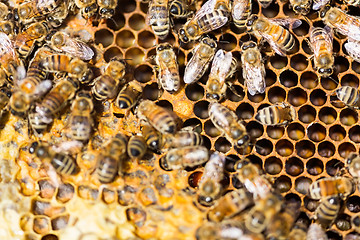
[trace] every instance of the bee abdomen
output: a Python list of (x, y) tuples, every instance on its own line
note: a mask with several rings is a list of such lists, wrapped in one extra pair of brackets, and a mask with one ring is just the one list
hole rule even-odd
[(52, 166), (56, 169), (56, 171), (62, 174), (69, 175), (75, 175), (78, 171), (78, 169), (76, 165), (74, 160), (69, 156), (58, 153), (52, 158), (51, 162)]
[(147, 147), (145, 139), (141, 136), (132, 136), (129, 140), (127, 148), (128, 154), (131, 158), (140, 158), (145, 154)]
[(91, 90), (95, 99), (99, 100), (99, 101), (111, 98), (115, 95), (117, 87), (117, 81), (116, 81), (111, 77), (107, 75), (102, 75), (95, 83)]
[(118, 170), (118, 162), (114, 159), (110, 157), (102, 157), (100, 161), (96, 170), (97, 176), (98, 176), (98, 180), (102, 183), (108, 183), (112, 182), (115, 178)]
[(327, 228), (335, 219), (340, 209), (340, 201), (338, 197), (329, 197), (325, 199), (324, 199), (318, 207), (315, 212), (316, 217), (320, 224), (325, 228)]

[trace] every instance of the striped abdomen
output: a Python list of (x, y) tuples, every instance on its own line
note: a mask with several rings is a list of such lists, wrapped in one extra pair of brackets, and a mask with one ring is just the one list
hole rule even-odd
[(360, 6), (360, 0), (344, 0), (345, 3), (349, 5), (356, 6)]
[(118, 81), (117, 81), (113, 78), (107, 75), (101, 75), (96, 81), (94, 85), (91, 90), (95, 99), (99, 100), (99, 101), (112, 98), (115, 96), (117, 88)]
[(25, 78), (21, 81), (19, 85), (19, 89), (24, 93), (29, 94), (34, 94), (37, 88), (42, 81), (45, 80), (46, 76), (46, 72), (41, 68), (39, 67), (38, 63), (34, 64), (31, 64), (27, 72), (27, 74)]
[(359, 92), (356, 88), (348, 86), (343, 86), (336, 90), (336, 92), (338, 99), (347, 105), (355, 108), (359, 108), (360, 106), (360, 101), (359, 96), (360, 96)]
[(78, 141), (86, 141), (90, 138), (92, 126), (92, 124), (90, 120), (92, 118), (89, 116), (73, 116), (72, 115), (70, 124), (71, 134), (71, 138)]
[(229, 16), (229, 12), (223, 9), (219, 9), (215, 10), (210, 13), (206, 14), (202, 17), (196, 21), (199, 31), (196, 35), (197, 35), (194, 40), (198, 38), (203, 34), (217, 29), (223, 26), (227, 23)]
[(144, 113), (145, 116), (151, 125), (155, 127), (158, 131), (164, 134), (170, 133), (171, 134), (175, 133), (177, 129), (176, 119), (165, 109), (156, 105), (155, 104), (154, 108), (149, 110), (148, 112)]
[(268, 32), (268, 35), (271, 36), (271, 37), (277, 46), (281, 49), (288, 52), (292, 50), (295, 44), (295, 42), (294, 38), (290, 32), (286, 29), (279, 25), (271, 24), (270, 29)]
[(233, 21), (236, 27), (241, 28), (245, 28), (247, 23), (247, 21), (251, 13), (251, 0), (238, 0), (233, 2), (232, 13)]
[(177, 148), (189, 146), (201, 145), (202, 143), (202, 137), (199, 133), (191, 131), (181, 131), (172, 136), (168, 139), (168, 147), (173, 148)]
[(169, 23), (169, 12), (168, 1), (164, 1), (164, 3), (158, 3), (156, 2), (152, 3), (149, 9), (150, 19), (151, 17), (150, 23), (152, 28), (154, 32), (160, 39), (164, 39), (168, 35), (170, 26)]
[(96, 171), (97, 177), (98, 175), (98, 180), (102, 183), (108, 183), (112, 182), (115, 178), (117, 174), (118, 168), (118, 161), (115, 159), (109, 156), (106, 156), (100, 155), (100, 157)]
[(315, 212), (315, 215), (317, 220), (324, 228), (325, 230), (335, 219), (340, 209), (340, 199), (337, 197), (328, 197), (322, 201), (318, 207)]
[(119, 93), (115, 101), (115, 106), (121, 109), (128, 109), (133, 107), (134, 106), (141, 95), (142, 91), (142, 86), (135, 81), (133, 81), (131, 82), (123, 87), (123, 88)]
[(44, 69), (50, 72), (56, 72), (58, 71), (69, 72), (71, 57), (63, 54), (55, 54), (50, 56), (49, 56), (42, 60), (41, 64)]
[(148, 124), (146, 124), (142, 126), (142, 134), (146, 142), (147, 146), (153, 150), (159, 150), (161, 146), (161, 140), (160, 135), (156, 130), (155, 128)]
[(128, 143), (127, 148), (128, 155), (132, 158), (141, 158), (145, 153), (147, 149), (147, 147), (145, 139), (141, 136), (139, 136), (135, 135), (130, 138)]
[(59, 153), (56, 153), (52, 159), (51, 162), (52, 165), (58, 173), (66, 175), (73, 175), (77, 173), (78, 171), (78, 169), (74, 159), (67, 155)]
[(43, 116), (36, 112), (32, 112), (28, 114), (29, 123), (32, 129), (35, 133), (36, 134), (41, 134), (46, 131), (48, 125), (49, 124), (43, 121), (44, 116)]
[(262, 109), (256, 114), (255, 118), (260, 122), (265, 125), (275, 125), (279, 124), (283, 121), (280, 116), (281, 116), (280, 110), (278, 106), (270, 106)]

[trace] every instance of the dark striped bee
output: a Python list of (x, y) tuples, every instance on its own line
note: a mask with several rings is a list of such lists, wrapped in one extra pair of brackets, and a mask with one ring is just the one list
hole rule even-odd
[(127, 147), (127, 151), (130, 158), (136, 158), (141, 159), (141, 157), (143, 157), (146, 152), (147, 148), (146, 140), (142, 136), (138, 135), (134, 135), (130, 137)]
[(174, 0), (170, 2), (170, 6), (169, 9), (171, 15), (176, 18), (185, 18), (190, 14), (190, 10), (191, 6), (197, 1), (191, 0)]
[(112, 59), (107, 65), (104, 74), (103, 74), (94, 80), (92, 89), (91, 90), (93, 94), (94, 98), (100, 101), (102, 100), (114, 98), (115, 97), (118, 90), (118, 87), (122, 80), (125, 75), (126, 65), (125, 67), (125, 62), (122, 60)]
[(323, 199), (320, 204), (317, 208), (314, 215), (317, 222), (325, 229), (329, 227), (335, 219), (337, 216), (340, 209), (340, 199), (336, 196), (334, 197), (328, 197)]
[(159, 151), (161, 148), (163, 144), (162, 138), (160, 133), (153, 127), (149, 124), (146, 123), (142, 125), (141, 130), (143, 136), (146, 142), (147, 146), (151, 149), (155, 151)]
[(332, 196), (339, 196), (344, 199), (350, 195), (355, 191), (356, 186), (354, 182), (351, 178), (345, 177), (328, 177), (320, 179), (319, 179), (312, 183), (309, 188), (309, 196), (313, 199), (317, 199), (315, 200), (322, 199)]
[(152, 0), (150, 3), (148, 12), (146, 20), (147, 24), (151, 26), (155, 34), (156, 35), (161, 39), (165, 39), (169, 32), (170, 27), (169, 10), (169, 0)]
[(284, 19), (270, 19), (260, 16), (252, 15), (248, 21), (247, 26), (251, 28), (251, 29), (257, 37), (265, 39), (269, 44), (275, 52), (281, 56), (286, 56), (286, 52), (290, 51), (294, 48), (295, 44), (295, 40), (292, 34), (286, 29), (282, 26), (286, 26), (291, 25), (294, 29), (302, 24), (301, 20), (288, 18)]
[(29, 152), (37, 157), (42, 160), (45, 160), (51, 163), (52, 167), (53, 166), (57, 173), (65, 175), (74, 175), (78, 173), (79, 172), (79, 168), (77, 167), (75, 159), (63, 152), (55, 152), (47, 145), (43, 143), (39, 142), (33, 142), (30, 146), (29, 148)]
[(245, 28), (247, 23), (247, 21), (250, 16), (252, 7), (251, 8), (252, 0), (234, 0), (232, 4), (232, 9), (231, 7), (232, 13), (232, 18), (234, 23), (236, 27), (241, 28)]
[(289, 234), (288, 239), (291, 240), (306, 240), (307, 232), (310, 222), (310, 220), (305, 218), (300, 217), (300, 218), (297, 219), (292, 229)]
[(276, 125), (285, 125), (291, 122), (296, 119), (296, 112), (294, 108), (290, 105), (286, 103), (280, 103), (282, 104), (278, 104), (263, 108), (263, 109), (259, 110), (255, 117), (256, 120), (265, 125), (273, 126)]
[(100, 152), (97, 159), (97, 165), (96, 172), (98, 179), (101, 183), (109, 183), (113, 182), (118, 172), (119, 167), (121, 166), (121, 162), (126, 155), (127, 145), (127, 137), (121, 134), (117, 134), (117, 135), (108, 141), (104, 146)]
[(99, 7), (99, 13), (102, 19), (103, 18), (108, 19), (112, 17), (115, 13), (115, 10), (117, 6), (118, 1), (116, 0), (97, 0), (97, 3)]
[(353, 108), (358, 109), (360, 108), (360, 94), (357, 88), (356, 88), (349, 86), (343, 86), (336, 90), (336, 94), (338, 99), (348, 106)]
[(200, 165), (208, 161), (209, 159), (209, 152), (207, 148), (202, 146), (187, 146), (189, 147), (177, 148), (169, 150), (165, 156), (160, 160), (160, 165), (166, 170), (172, 170), (183, 169), (187, 167), (192, 167)]
[(85, 141), (89, 140), (91, 134), (93, 123), (92, 112), (94, 107), (93, 104), (92, 96), (89, 92), (85, 91), (81, 91), (77, 93), (77, 94), (75, 99), (72, 104), (71, 109), (71, 114), (68, 123), (70, 127), (70, 134), (72, 139), (79, 141)]
[(129, 109), (135, 106), (142, 93), (142, 86), (135, 80), (133, 80), (125, 85), (120, 91), (115, 100), (114, 104), (117, 108), (124, 109)]
[(202, 136), (198, 133), (194, 131), (181, 130), (173, 135), (165, 135), (164, 138), (164, 148), (179, 148), (183, 147), (190, 146), (202, 145)]
[(137, 116), (141, 119), (145, 120), (161, 133), (164, 134), (174, 134), (177, 130), (178, 117), (177, 117), (175, 113), (168, 110), (155, 104), (155, 103), (149, 100), (145, 100), (141, 102), (140, 103), (137, 109)]

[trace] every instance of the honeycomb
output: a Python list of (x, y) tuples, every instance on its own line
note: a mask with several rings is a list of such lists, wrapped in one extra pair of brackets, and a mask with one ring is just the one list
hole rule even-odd
[[(333, 99), (334, 90), (341, 86), (359, 87), (360, 64), (352, 60), (343, 50), (343, 45), (347, 39), (343, 36), (334, 34), (335, 73), (329, 78), (321, 78), (314, 72), (311, 59), (312, 53), (308, 45), (309, 29), (313, 26), (324, 26), (316, 11), (311, 11), (306, 17), (295, 15), (288, 2), (275, 1), (265, 10), (254, 0), (252, 13), (263, 15), (270, 18), (293, 17), (302, 19), (302, 26), (289, 30), (296, 38), (297, 50), (285, 57), (275, 55), (267, 43), (262, 42), (261, 50), (265, 54), (266, 78), (266, 90), (264, 94), (249, 95), (244, 85), (240, 66), (233, 79), (232, 88), (227, 90), (224, 105), (236, 112), (237, 116), (245, 122), (246, 128), (253, 141), (251, 145), (243, 151), (233, 148), (231, 144), (211, 122), (208, 113), (209, 102), (204, 96), (207, 74), (196, 83), (184, 86), (175, 94), (160, 90), (153, 71), (155, 48), (158, 43), (168, 42), (175, 47), (182, 77), (194, 43), (180, 44), (176, 32), (186, 20), (174, 20), (173, 30), (165, 40), (158, 39), (145, 21), (149, 3), (136, 0), (119, 0), (115, 15), (112, 19), (90, 21), (77, 17), (66, 22), (66, 29), (80, 30), (85, 29), (93, 35), (98, 55), (93, 67), (100, 68), (115, 56), (125, 59), (129, 65), (127, 79), (134, 79), (144, 85), (143, 98), (153, 100), (159, 105), (172, 110), (184, 121), (183, 126), (191, 126), (204, 137), (204, 144), (209, 150), (222, 152), (227, 155), (225, 178), (223, 184), (228, 190), (240, 188), (241, 184), (234, 174), (233, 163), (244, 155), (264, 170), (267, 176), (273, 180), (274, 186), (286, 199), (301, 203), (302, 214), (311, 217), (319, 203), (306, 196), (309, 185), (318, 178), (338, 175), (344, 166), (344, 160), (350, 152), (359, 152), (360, 130), (357, 111)], [(200, 205), (195, 199), (198, 182), (204, 170), (204, 166), (173, 171), (165, 171), (159, 165), (159, 158), (163, 155), (149, 152), (140, 161), (129, 161), (124, 178), (118, 178), (111, 184), (101, 184), (93, 174), (100, 146), (109, 138), (119, 132), (129, 135), (140, 132), (138, 120), (133, 111), (116, 114), (110, 101), (106, 101), (102, 106), (97, 106), (96, 129), (89, 143), (77, 156), (77, 163), (81, 170), (77, 176), (52, 177), (40, 160), (32, 157), (28, 151), (28, 144), (37, 137), (28, 134), (28, 123), (18, 116), (10, 115), (2, 122), (0, 138), (2, 157), (0, 176), (1, 210), (2, 225), (0, 229), (1, 239), (55, 240), (63, 239), (195, 239), (196, 229), (206, 221), (208, 207)], [(350, 222), (351, 216), (360, 211), (360, 196), (358, 190), (342, 203), (343, 207), (335, 222), (326, 232), (330, 239), (344, 239), (353, 235), (355, 231)], [(264, 107), (280, 102), (289, 102), (296, 110), (298, 117), (286, 127), (276, 127), (264, 126), (255, 120), (255, 113)], [(231, 52), (239, 61), (241, 44), (255, 37), (230, 24), (209, 34), (218, 39), (218, 47)], [(65, 114), (55, 120), (51, 130), (43, 136), (41, 140), (58, 143), (64, 140), (65, 121), (70, 110), (66, 110)], [(349, 14), (356, 15), (356, 8), (348, 7)], [(344, 7), (341, 1), (335, 1), (334, 5)]]

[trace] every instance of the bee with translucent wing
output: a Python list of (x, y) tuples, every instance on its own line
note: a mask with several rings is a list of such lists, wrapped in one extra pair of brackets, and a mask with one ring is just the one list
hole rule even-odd
[(327, 5), (329, 5), (327, 4), (331, 1), (329, 0), (313, 0), (313, 4), (312, 8), (313, 10), (317, 10), (321, 9)]
[[(213, 60), (210, 73), (206, 85), (206, 98), (217, 101), (221, 100), (226, 90), (226, 86), (225, 82), (226, 78), (230, 75), (233, 70), (232, 67), (233, 59), (231, 51), (226, 53), (221, 49), (216, 52)], [(237, 60), (234, 60), (236, 63), (237, 64)]]
[(356, 41), (351, 39), (352, 38), (348, 38), (348, 40), (344, 45), (345, 49), (349, 56), (354, 60), (360, 63), (360, 41)]
[(146, 19), (146, 23), (151, 26), (155, 34), (156, 35), (161, 39), (165, 39), (169, 32), (170, 28), (169, 7), (169, 0), (151, 0), (147, 14)]
[(234, 0), (231, 7), (231, 12), (233, 21), (236, 27), (241, 28), (245, 28), (246, 26), (247, 20), (250, 16), (252, 7), (251, 8), (252, 0)]
[(225, 157), (222, 153), (214, 152), (210, 157), (209, 161), (206, 163), (203, 174), (199, 182), (198, 198), (200, 203), (206, 205), (212, 204), (214, 200), (218, 199), (221, 195), (224, 189), (221, 182), (224, 177), (224, 173)]
[(178, 35), (180, 40), (185, 43), (195, 40), (200, 39), (201, 35), (217, 29), (223, 27), (228, 21), (230, 16), (230, 11), (229, 0), (209, 0), (200, 8), (192, 18), (185, 23), (183, 27), (179, 29)]
[(184, 78), (184, 82), (187, 84), (193, 83), (200, 79), (204, 74), (213, 58), (214, 57), (217, 46), (216, 41), (208, 37), (203, 37), (200, 41), (195, 47), (192, 51), (192, 56), (185, 68)]
[(14, 27), (15, 27), (13, 22), (9, 17), (9, 9), (7, 5), (1, 2), (0, 3), (0, 31), (5, 33), (6, 34), (11, 37), (14, 35)]
[(270, 19), (260, 16), (252, 15), (248, 20), (247, 24), (251, 29), (257, 37), (265, 39), (269, 44), (275, 52), (281, 56), (286, 56), (286, 52), (290, 51), (294, 48), (295, 44), (295, 39), (291, 33), (285, 28), (282, 26), (291, 26), (293, 29), (301, 25), (301, 20), (297, 19), (288, 18), (284, 19)]
[(357, 88), (356, 88), (349, 86), (342, 86), (336, 90), (336, 94), (338, 99), (348, 106), (353, 108), (356, 109), (360, 109), (360, 93)]
[(253, 96), (258, 93), (264, 93), (266, 88), (265, 77), (265, 67), (262, 58), (261, 54), (255, 42), (250, 41), (243, 44), (241, 48), (242, 52), (241, 58), (243, 71), (243, 77), (245, 81), (245, 85), (249, 93)]
[(58, 6), (61, 2), (61, 0), (35, 0), (26, 2), (20, 4), (18, 8), (17, 9), (17, 16), (19, 20), (23, 23), (29, 23), (35, 21), (35, 19), (41, 18), (48, 14), (52, 13)]
[(340, 201), (339, 197), (335, 196), (336, 197), (329, 197), (322, 199), (320, 204), (315, 211), (315, 213), (314, 217), (316, 220), (316, 222), (320, 224), (324, 229), (328, 228), (334, 221), (336, 218), (340, 210), (341, 204), (340, 206), (341, 201)]
[(286, 125), (296, 119), (296, 112), (295, 108), (290, 105), (286, 103), (280, 103), (282, 104), (278, 104), (263, 108), (263, 109), (259, 110), (255, 117), (256, 120), (265, 125), (271, 126), (282, 125)]
[(339, 196), (343, 199), (347, 198), (350, 195), (355, 191), (356, 186), (352, 178), (344, 177), (325, 177), (327, 178), (322, 178), (317, 180), (310, 185), (309, 187), (309, 191), (308, 192), (310, 197), (317, 200), (319, 199), (323, 199), (330, 196)]
[(114, 103), (115, 106), (120, 109), (129, 109), (135, 106), (141, 96), (142, 92), (142, 86), (135, 80), (133, 80), (125, 85), (120, 91), (115, 100)]
[(80, 12), (83, 18), (87, 19), (95, 15), (98, 9), (98, 6), (96, 0), (74, 0), (75, 4), (80, 10)]
[(333, 72), (334, 65), (333, 46), (333, 32), (331, 28), (327, 26), (323, 27), (325, 28), (315, 27), (310, 28), (310, 45), (314, 53), (314, 68), (322, 77), (326, 77), (330, 76)]
[(327, 25), (334, 29), (341, 34), (348, 36), (349, 39), (352, 39), (356, 41), (360, 41), (360, 18), (358, 17), (349, 15), (339, 8), (327, 6), (320, 12), (320, 16), (326, 25)]
[(160, 163), (161, 166), (166, 170), (172, 170), (183, 169), (187, 167), (192, 167), (200, 165), (208, 161), (209, 159), (209, 152), (207, 148), (202, 146), (187, 146), (189, 147), (177, 148), (169, 150), (165, 156), (161, 158)]
[(307, 236), (306, 240), (328, 240), (328, 238), (325, 232), (321, 226), (317, 223), (311, 223), (309, 227), (307, 232)]
[(181, 130), (173, 135), (165, 135), (163, 136), (164, 148), (179, 148), (187, 146), (191, 146), (202, 145), (202, 136), (198, 133), (194, 131), (182, 130)]

